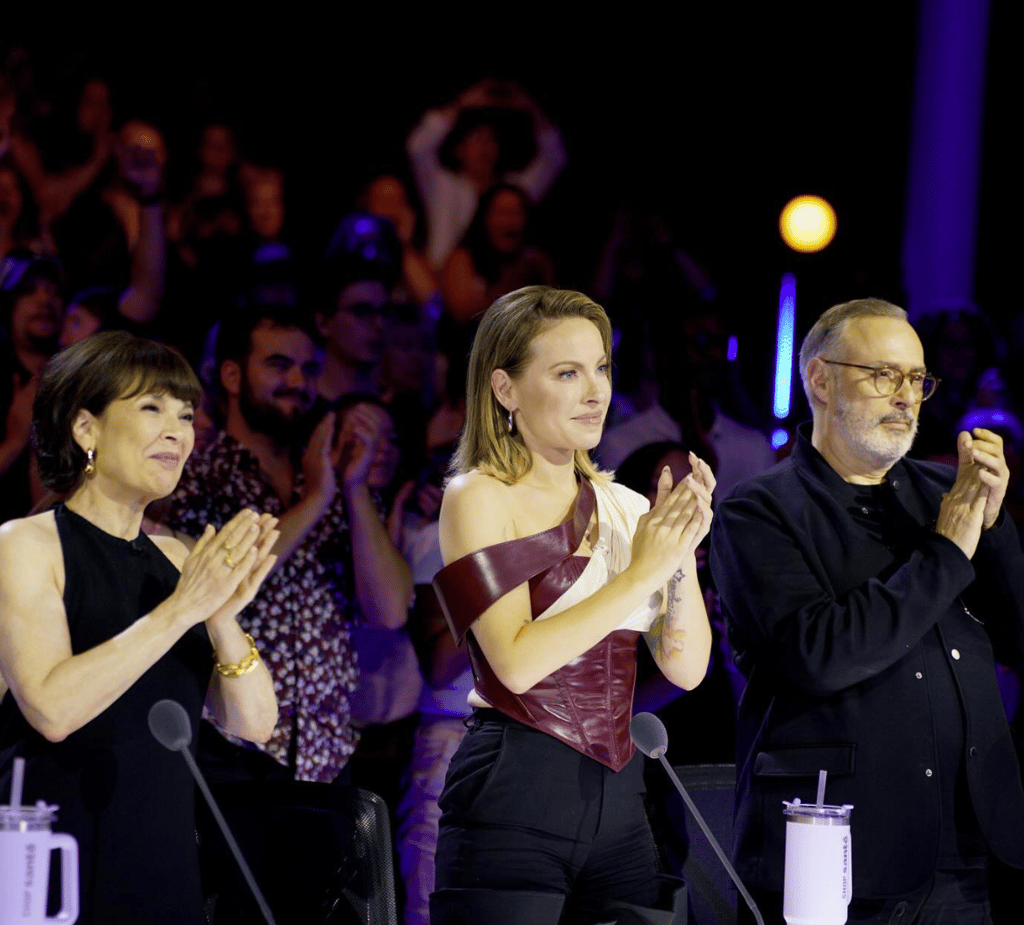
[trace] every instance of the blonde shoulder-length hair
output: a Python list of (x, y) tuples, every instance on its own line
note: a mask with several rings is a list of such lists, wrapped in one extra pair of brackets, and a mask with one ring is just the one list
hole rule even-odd
[[(536, 285), (519, 289), (497, 299), (483, 315), (470, 352), (467, 376), (466, 421), (451, 468), (452, 476), (476, 469), (507, 484), (514, 484), (528, 472), (532, 464), (532, 456), (518, 432), (510, 433), (506, 411), (493, 394), (491, 382), (493, 370), (502, 369), (514, 380), (530, 361), (532, 342), (543, 330), (562, 319), (580, 317), (590, 321), (598, 328), (610, 367), (612, 339), (611, 325), (603, 308), (582, 293)], [(575, 450), (576, 474), (587, 479), (605, 482), (609, 476), (599, 471), (585, 450)]]

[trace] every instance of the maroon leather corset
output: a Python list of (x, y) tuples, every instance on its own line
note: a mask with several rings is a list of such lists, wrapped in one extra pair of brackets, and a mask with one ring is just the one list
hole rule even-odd
[(595, 507), (595, 493), (589, 482), (583, 480), (573, 516), (564, 523), (542, 533), (490, 546), (450, 563), (435, 576), (434, 587), (451, 630), (458, 644), (467, 638), (477, 693), (496, 709), (526, 725), (552, 735), (578, 751), (618, 772), (635, 753), (629, 733), (636, 668), (637, 630), (615, 630), (589, 650), (543, 679), (521, 696), (506, 689), (493, 672), (469, 627), (496, 600), (525, 582), (529, 582), (532, 616), (539, 616), (579, 578), (590, 559), (573, 555), (581, 544)]

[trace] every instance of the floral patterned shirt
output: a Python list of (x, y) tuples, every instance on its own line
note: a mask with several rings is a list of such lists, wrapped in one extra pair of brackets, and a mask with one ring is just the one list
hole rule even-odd
[[(358, 617), (352, 572), (350, 536), (340, 491), (329, 509), (288, 559), (281, 563), (265, 582), (254, 601), (241, 613), (240, 624), (253, 636), (272, 675), (281, 715), (270, 741), (261, 747), (279, 762), (288, 766), (290, 752), (294, 747), (296, 779), (326, 782), (335, 779), (355, 749), (359, 734), (350, 724), (349, 696), (355, 689), (359, 676), (356, 657), (350, 643), (349, 621)], [(300, 500), (302, 484), (300, 473), (289, 505), (284, 505), (264, 476), (255, 455), (223, 431), (211, 444), (191, 456), (173, 498), (167, 522), (172, 528), (197, 537), (208, 522), (219, 528), (245, 506), (279, 516)]]

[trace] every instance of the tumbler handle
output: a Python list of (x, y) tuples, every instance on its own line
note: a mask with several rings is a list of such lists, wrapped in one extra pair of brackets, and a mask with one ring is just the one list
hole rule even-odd
[(58, 850), (61, 854), (61, 908), (54, 916), (45, 918), (46, 922), (60, 923), (60, 925), (73, 925), (79, 918), (79, 861), (77, 840), (72, 836), (61, 832), (50, 835), (51, 850)]

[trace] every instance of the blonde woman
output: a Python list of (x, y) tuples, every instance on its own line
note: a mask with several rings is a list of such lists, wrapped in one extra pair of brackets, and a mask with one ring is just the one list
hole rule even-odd
[(659, 882), (655, 849), (643, 808), (642, 758), (629, 739), (637, 639), (643, 634), (666, 678), (687, 689), (699, 683), (707, 669), (711, 635), (694, 567), (694, 550), (710, 529), (713, 474), (703, 462), (692, 456), (693, 473), (673, 488), (669, 471), (662, 473), (655, 505), (596, 470), (587, 452), (598, 444), (611, 395), (611, 328), (603, 310), (583, 294), (534, 285), (496, 300), (483, 317), (471, 351), (467, 387), (467, 420), (441, 510), (440, 541), (446, 566), (434, 581), (453, 632), (469, 646), (475, 681), (471, 730), (453, 759), (443, 796), (432, 923), (607, 922), (629, 908), (632, 921), (668, 921), (682, 893)]

